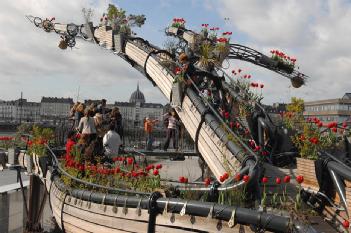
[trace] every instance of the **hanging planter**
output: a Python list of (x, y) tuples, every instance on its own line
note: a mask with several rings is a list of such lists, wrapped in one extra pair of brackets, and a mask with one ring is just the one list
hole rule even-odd
[(169, 34), (178, 35), (178, 32), (179, 28), (178, 27), (174, 27), (170, 26), (172, 27), (168, 27), (167, 31)]
[(316, 174), (315, 163), (315, 161), (313, 160), (306, 159), (300, 158), (296, 158), (297, 162), (297, 175), (303, 176), (304, 178), (304, 182), (301, 184), (303, 188), (309, 188), (318, 191), (320, 187), (319, 186)]
[(114, 44), (114, 48), (117, 53), (119, 53), (123, 52), (124, 48), (125, 40), (125, 34), (121, 33), (115, 34), (114, 32), (113, 36)]
[(302, 86), (303, 84), (304, 86), (304, 80), (303, 78), (299, 76), (296, 76), (291, 79), (291, 83), (294, 88), (298, 88)]
[(294, 70), (294, 66), (292, 64), (288, 64), (284, 62), (279, 60), (277, 64), (277, 68), (284, 71), (289, 74), (291, 74)]

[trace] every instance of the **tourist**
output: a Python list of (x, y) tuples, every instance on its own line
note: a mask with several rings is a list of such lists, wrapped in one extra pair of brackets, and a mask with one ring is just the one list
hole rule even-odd
[(120, 112), (118, 107), (114, 107), (111, 112), (110, 116), (111, 124), (112, 122), (115, 126), (115, 129), (116, 131), (120, 136), (123, 140), (123, 129), (122, 116)]
[(105, 152), (104, 154), (110, 158), (115, 155), (118, 155), (120, 147), (123, 144), (119, 135), (115, 130), (115, 126), (114, 124), (110, 124), (109, 127), (109, 131), (107, 132), (103, 138), (103, 145)]
[(76, 108), (75, 114), (74, 117), (74, 128), (77, 129), (81, 119), (84, 115), (84, 113), (85, 107), (83, 103), (79, 103), (77, 107)]
[(70, 161), (72, 159), (71, 152), (73, 148), (73, 147), (76, 143), (75, 139), (76, 137), (76, 133), (73, 131), (69, 131), (67, 136), (66, 149), (66, 155), (65, 157), (66, 161)]
[(176, 113), (174, 109), (173, 109), (170, 114), (167, 114), (168, 120), (167, 132), (167, 136), (164, 147), (164, 150), (167, 151), (171, 138), (172, 140), (173, 148), (177, 150), (176, 134), (177, 126), (178, 124), (179, 126), (179, 121)]
[(90, 144), (96, 137), (96, 133), (97, 133), (93, 116), (91, 115), (93, 114), (91, 109), (87, 109), (89, 110), (85, 111), (85, 116), (81, 118), (77, 130), (83, 135), (88, 135), (88, 143)]
[(146, 138), (146, 150), (152, 151), (150, 150), (152, 150), (153, 136), (152, 137), (153, 129), (154, 125), (159, 121), (157, 120), (151, 120), (148, 116), (145, 120), (144, 125), (144, 129), (147, 137)]
[(96, 112), (102, 114), (103, 120), (105, 119), (106, 114), (110, 112), (111, 111), (107, 108), (106, 104), (107, 106), (107, 101), (106, 99), (102, 99), (100, 104), (97, 107)]
[(77, 108), (80, 103), (81, 102), (76, 102), (71, 108), (69, 114), (69, 120), (73, 122), (72, 127), (74, 130), (75, 126), (75, 115)]

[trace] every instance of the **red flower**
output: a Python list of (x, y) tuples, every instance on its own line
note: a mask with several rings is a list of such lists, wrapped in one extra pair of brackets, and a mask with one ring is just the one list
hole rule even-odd
[(304, 177), (300, 175), (296, 177), (296, 181), (300, 184), (303, 183), (304, 179)]
[(240, 173), (236, 174), (235, 179), (235, 180), (239, 182), (241, 180), (241, 176)]
[(247, 78), (250, 79), (251, 77), (251, 75), (248, 75)]
[(33, 143), (30, 139), (27, 143), (27, 144), (30, 148), (33, 144)]
[(186, 177), (183, 176), (179, 177), (179, 181), (180, 183), (184, 183), (185, 182), (185, 178)]
[(116, 167), (114, 171), (115, 175), (116, 174), (120, 172), (120, 167)]
[(238, 121), (236, 124), (236, 128), (240, 129), (238, 128), (240, 128), (240, 123)]
[(331, 129), (335, 134), (337, 132), (337, 128), (333, 128)]
[(206, 187), (210, 185), (211, 181), (210, 178), (205, 178), (204, 182)]
[(249, 183), (248, 182), (250, 178), (248, 175), (244, 175), (246, 176), (243, 176), (243, 180), (245, 183)]
[(229, 119), (230, 115), (229, 112), (225, 112), (224, 114), (224, 118), (227, 119)]
[(350, 226), (350, 224), (348, 220), (344, 220), (342, 224), (344, 228), (349, 228)]
[(131, 157), (128, 157), (127, 159), (127, 163), (128, 165), (132, 165), (134, 161), (135, 160)]
[(222, 176), (220, 176), (220, 179), (219, 179), (222, 184), (225, 180), (226, 179)]
[(281, 178), (277, 177), (276, 180), (276, 184), (281, 184)]
[(238, 69), (238, 73), (239, 73), (243, 70), (240, 69)]
[(284, 183), (289, 183), (291, 178), (288, 174), (287, 176), (284, 177)]
[(230, 122), (230, 128), (234, 128), (234, 122)]
[(322, 124), (324, 123), (320, 122), (316, 125), (320, 128), (324, 125)]
[(267, 177), (263, 177), (262, 179), (262, 183), (267, 183), (268, 182), (268, 178)]
[[(135, 178), (137, 178), (139, 174), (138, 172), (132, 171), (132, 176)], [(157, 171), (156, 169), (155, 171)]]
[(318, 138), (314, 137), (310, 138), (309, 141), (313, 144), (318, 144), (319, 141)]
[(175, 73), (177, 75), (181, 73), (182, 69), (180, 67), (176, 67), (175, 70), (174, 74)]
[(229, 178), (229, 175), (226, 171), (223, 175), (223, 177), (225, 180)]
[(260, 88), (263, 88), (264, 86), (264, 84), (260, 84)]
[(346, 128), (347, 126), (347, 122), (343, 122), (342, 125), (343, 128)]
[(156, 167), (156, 169), (161, 169), (162, 168), (162, 164), (157, 164)]
[(188, 178), (185, 177), (184, 179), (184, 183), (188, 183)]
[(303, 134), (300, 136), (300, 140), (303, 141), (306, 139), (304, 135)]
[(152, 173), (156, 176), (159, 175), (159, 171), (156, 169), (152, 171), (154, 172)]

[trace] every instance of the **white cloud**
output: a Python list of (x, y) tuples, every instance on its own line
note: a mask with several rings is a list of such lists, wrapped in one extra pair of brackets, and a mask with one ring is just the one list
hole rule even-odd
[(308, 100), (330, 98), (340, 98), (345, 92), (350, 91), (349, 79), (351, 74), (351, 28), (349, 24), (351, 20), (351, 2), (344, 0), (312, 0), (308, 1), (288, 0), (280, 1), (268, 0), (264, 1), (254, 0), (221, 0), (211, 6), (216, 8), (223, 17), (229, 17), (234, 33), (243, 35), (248, 40), (243, 44), (249, 44), (249, 46), (267, 54), (272, 49), (278, 49), (297, 57), (300, 70), (311, 77), (307, 85), (299, 89), (293, 89), (289, 87), (290, 83), (276, 75), (256, 67), (250, 66), (250, 70), (258, 77), (266, 82), (265, 98), (266, 102), (289, 101), (290, 96), (299, 96)]
[[(60, 39), (56, 33), (46, 33), (29, 22), (24, 16), (28, 14), (41, 17), (56, 17), (56, 21), (66, 23), (74, 22), (78, 24), (83, 22), (82, 8), (94, 8), (94, 21), (96, 24), (110, 1), (104, 0), (94, 1), (90, 0), (68, 1), (28, 0), (1, 0), (0, 5), (0, 26), (1, 30), (0, 37), (0, 83), (0, 99), (13, 99), (18, 98), (20, 91), (24, 91), (25, 98), (37, 101), (43, 96), (75, 96), (79, 85), (81, 89), (81, 96), (87, 98), (106, 98), (110, 101), (125, 101), (136, 87), (137, 80), (146, 92), (155, 92), (155, 88), (125, 61), (109, 52), (87, 42), (78, 40), (75, 50), (61, 50), (57, 47)], [(155, 102), (166, 102), (161, 93), (150, 96), (149, 100)]]

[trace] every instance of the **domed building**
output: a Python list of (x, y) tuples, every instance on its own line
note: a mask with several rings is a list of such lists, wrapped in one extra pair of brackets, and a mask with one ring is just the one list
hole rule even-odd
[(142, 126), (145, 118), (148, 117), (152, 119), (158, 119), (162, 122), (163, 112), (163, 105), (158, 103), (146, 103), (145, 96), (141, 91), (137, 83), (137, 88), (131, 95), (128, 102), (115, 102), (114, 106), (119, 108), (125, 123), (126, 124), (131, 124), (135, 126)]
[(137, 84), (137, 90), (132, 93), (130, 98), (129, 101), (131, 103), (145, 103), (145, 99), (144, 95), (139, 89), (139, 84)]

